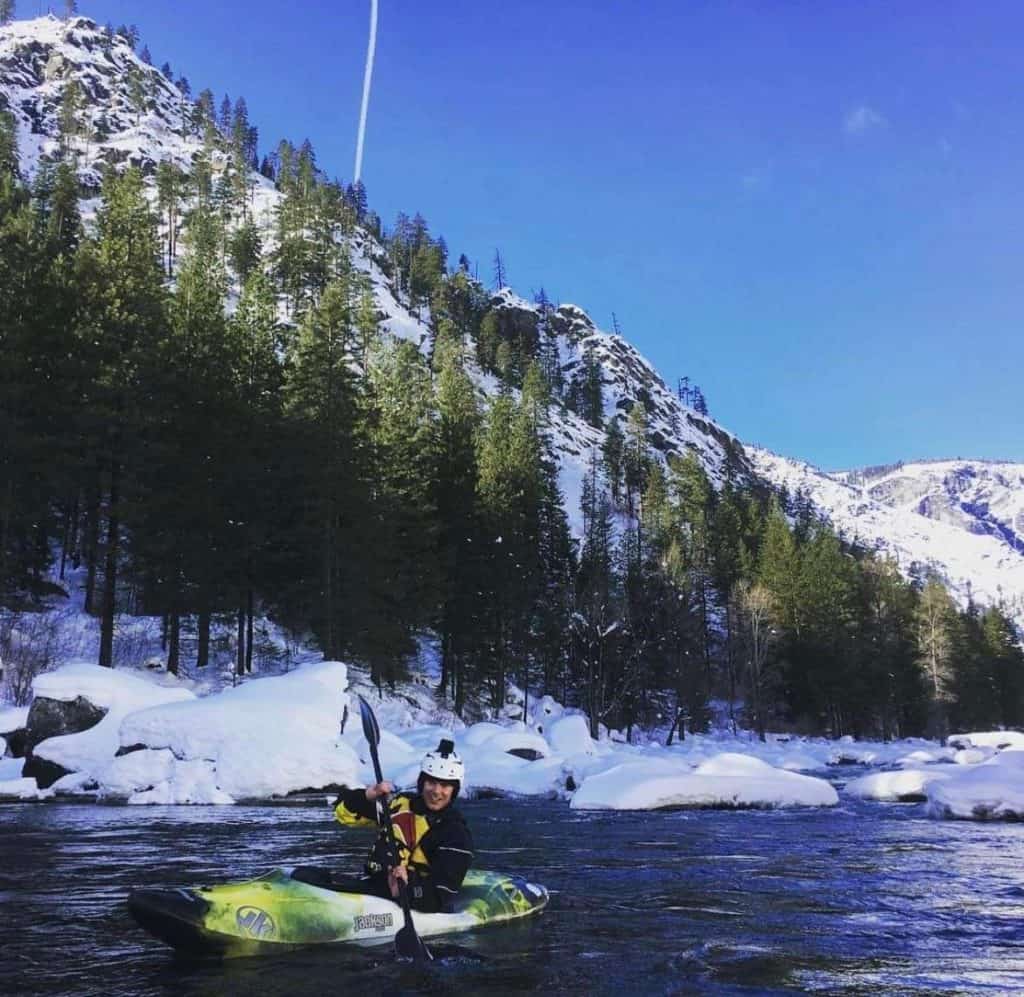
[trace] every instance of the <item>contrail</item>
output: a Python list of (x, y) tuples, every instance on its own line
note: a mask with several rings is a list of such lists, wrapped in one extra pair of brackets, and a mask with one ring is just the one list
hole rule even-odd
[(371, 0), (371, 11), (370, 30), (364, 76), (361, 108), (356, 149), (354, 171), (354, 183), (360, 182), (362, 165), (365, 131), (376, 43), (378, 0)]

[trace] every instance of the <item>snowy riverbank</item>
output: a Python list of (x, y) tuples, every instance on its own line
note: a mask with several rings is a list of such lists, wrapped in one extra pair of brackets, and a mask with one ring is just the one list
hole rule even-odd
[[(690, 736), (668, 748), (659, 742), (628, 744), (608, 737), (592, 740), (585, 717), (545, 697), (533, 704), (528, 721), (483, 722), (468, 726), (443, 712), (425, 721), (426, 710), (410, 710), (408, 694), (373, 700), (385, 731), (381, 751), (385, 771), (400, 786), (414, 785), (421, 755), (443, 736), (453, 737), (467, 762), (466, 796), (537, 796), (566, 799), (574, 809), (646, 810), (669, 807), (765, 808), (834, 806), (841, 797), (826, 775), (836, 765), (862, 765), (866, 774), (840, 789), (853, 796), (880, 801), (928, 801), (928, 813), (936, 817), (1013, 819), (1024, 816), (1024, 734), (998, 731), (960, 735), (947, 745), (915, 739), (882, 744), (779, 736), (765, 741), (722, 733)], [(98, 723), (82, 731), (45, 738), (33, 747), (34, 756), (67, 772), (45, 787), (22, 774), (23, 759), (7, 757), (0, 761), (0, 799), (38, 800), (80, 796), (139, 804), (227, 804), (366, 783), (372, 776), (345, 663), (318, 661), (282, 675), (259, 678), (200, 697), (166, 675), (143, 670), (111, 670), (76, 662), (36, 678), (34, 697), (58, 703), (85, 702), (104, 714)], [(27, 710), (0, 709), (0, 736), (25, 724)]]

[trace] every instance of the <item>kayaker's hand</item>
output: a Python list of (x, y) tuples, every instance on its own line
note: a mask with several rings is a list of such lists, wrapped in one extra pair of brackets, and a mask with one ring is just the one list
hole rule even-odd
[(408, 868), (402, 864), (389, 870), (389, 888), (393, 898), (399, 897), (399, 880), (408, 887)]
[(385, 780), (373, 786), (369, 787), (365, 790), (366, 799), (371, 802), (388, 795), (394, 791), (393, 784)]

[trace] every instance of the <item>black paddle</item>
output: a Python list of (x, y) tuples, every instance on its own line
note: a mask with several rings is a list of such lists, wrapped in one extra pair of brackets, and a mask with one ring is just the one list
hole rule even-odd
[[(399, 898), (404, 918), (404, 924), (395, 937), (396, 953), (399, 958), (428, 961), (434, 957), (416, 932), (412, 918), (407, 886), (405, 882), (398, 879)], [(372, 708), (363, 696), (358, 695), (364, 734), (369, 745), (377, 784), (384, 782), (378, 752), (378, 745), (380, 741), (380, 729)], [(384, 804), (377, 800), (378, 821), (385, 830), (390, 846), (388, 850), (392, 868), (398, 865), (398, 846), (389, 806), (385, 797)]]

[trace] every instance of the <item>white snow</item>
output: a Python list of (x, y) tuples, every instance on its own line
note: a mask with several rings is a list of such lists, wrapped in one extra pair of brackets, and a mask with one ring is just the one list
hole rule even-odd
[(827, 781), (775, 768), (755, 757), (733, 753), (722, 753), (697, 766), (693, 771), (668, 774), (651, 774), (651, 765), (638, 763), (619, 765), (585, 780), (571, 802), (572, 809), (593, 810), (648, 810), (672, 807), (768, 808), (802, 806), (833, 806), (839, 801), (836, 791)]
[(108, 712), (97, 725), (83, 732), (49, 738), (36, 746), (33, 752), (36, 756), (55, 763), (72, 772), (94, 773), (106, 765), (121, 745), (119, 730), (122, 720), (133, 711), (159, 704), (196, 699), (191, 691), (173, 686), (163, 686), (135, 675), (82, 662), (73, 662), (55, 671), (37, 676), (33, 682), (34, 696), (70, 702), (79, 697)]
[(928, 784), (928, 811), (931, 816), (962, 819), (1024, 819), (1024, 750), (1011, 749), (1001, 752), (981, 763), (965, 766), (945, 780)]
[(858, 798), (880, 801), (921, 800), (925, 798), (927, 787), (932, 783), (950, 778), (949, 766), (927, 770), (917, 769), (906, 769), (898, 771), (878, 772), (863, 776), (846, 784), (843, 792)]
[[(839, 797), (824, 775), (833, 764), (860, 765), (870, 770), (844, 787), (844, 795), (867, 801), (927, 801), (926, 813), (935, 818), (1024, 819), (1024, 746), (1017, 732), (976, 732), (952, 736), (947, 746), (919, 739), (880, 743), (781, 736), (758, 741), (745, 732), (692, 735), (669, 746), (648, 738), (632, 744), (603, 735), (594, 741), (585, 715), (545, 697), (533, 703), (528, 720), (486, 721), (467, 727), (440, 714), (441, 722), (424, 722), (431, 696), (413, 683), (406, 692), (373, 700), (382, 729), (380, 752), (386, 777), (401, 787), (415, 786), (423, 754), (444, 738), (452, 738), (467, 767), (463, 796), (536, 796), (565, 799), (578, 810), (645, 810), (665, 808), (777, 808), (834, 806)], [(104, 669), (78, 662), (36, 678), (34, 693), (70, 702), (80, 696), (109, 711), (92, 730), (42, 741), (36, 752), (71, 771), (45, 792), (21, 775), (22, 759), (0, 759), (0, 799), (36, 799), (85, 794), (133, 803), (184, 804), (228, 804), (240, 799), (266, 799), (305, 789), (367, 785), (374, 777), (361, 724), (350, 716), (343, 734), (338, 727), (349, 702), (349, 669), (341, 662), (308, 663), (284, 675), (257, 678), (200, 698), (178, 685), (160, 685), (151, 673)]]
[(596, 746), (590, 735), (588, 725), (584, 717), (577, 715), (571, 715), (558, 718), (551, 722), (548, 728), (547, 735), (554, 750), (560, 754), (573, 755), (593, 756), (596, 752)]
[(776, 486), (786, 486), (791, 496), (800, 488), (838, 530), (893, 558), (905, 574), (915, 567), (938, 572), (962, 606), (970, 599), (985, 605), (1002, 605), (1023, 625), (1024, 621), (1024, 464), (974, 460), (938, 461), (901, 464), (879, 472), (825, 472), (799, 460), (783, 457), (748, 444), (745, 448), (757, 472)]
[[(193, 802), (222, 802), (242, 798), (266, 798), (304, 789), (358, 781), (359, 760), (353, 748), (339, 736), (340, 719), (347, 702), (347, 668), (342, 662), (322, 662), (303, 666), (290, 673), (249, 682), (203, 699), (169, 704), (139, 711), (124, 719), (120, 729), (121, 744), (143, 744), (152, 750), (144, 763), (153, 767), (152, 792), (130, 796), (131, 802), (171, 802), (186, 796)], [(111, 776), (122, 781), (138, 774), (115, 766)], [(168, 774), (166, 754), (159, 749), (169, 749), (176, 763)]]
[(989, 732), (975, 732), (953, 735), (947, 738), (947, 743), (956, 747), (962, 747), (966, 746), (999, 749), (1010, 747), (1018, 749), (1024, 749), (1024, 732), (1016, 731), (993, 731)]
[(0, 705), (0, 733), (9, 733), (25, 727), (26, 722), (29, 710), (29, 707), (24, 707), (6, 706)]

